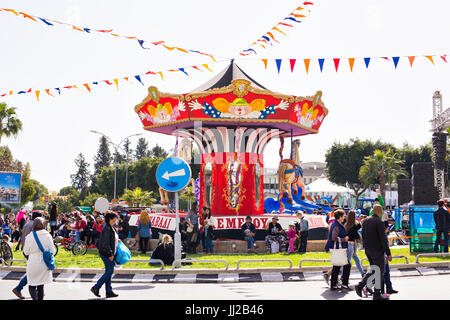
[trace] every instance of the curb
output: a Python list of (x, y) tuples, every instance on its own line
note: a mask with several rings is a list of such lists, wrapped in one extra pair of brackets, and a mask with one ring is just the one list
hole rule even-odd
[[(196, 273), (176, 273), (176, 271), (163, 273), (122, 273), (117, 271), (125, 271), (116, 268), (112, 280), (113, 283), (227, 283), (250, 282), (275, 282), (298, 281), (323, 281), (323, 274), (325, 270), (307, 271), (298, 271), (300, 268), (286, 268), (282, 271), (270, 272), (266, 270), (259, 272), (254, 269), (247, 269), (246, 272), (232, 272), (216, 271), (212, 273), (205, 273), (204, 270), (196, 270)], [(91, 269), (87, 270), (79, 269), (55, 269), (53, 272), (53, 278), (55, 282), (96, 282), (103, 272), (103, 269)], [(432, 267), (420, 266), (412, 267), (412, 263), (411, 266), (393, 269), (391, 265), (391, 277), (427, 276), (428, 275), (445, 275), (450, 274), (450, 265)], [(0, 280), (19, 280), (25, 273), (25, 267), (2, 267), (0, 270)], [(356, 270), (351, 272), (350, 279), (357, 280), (361, 279), (361, 275)], [(91, 273), (81, 272), (82, 271), (91, 271)]]

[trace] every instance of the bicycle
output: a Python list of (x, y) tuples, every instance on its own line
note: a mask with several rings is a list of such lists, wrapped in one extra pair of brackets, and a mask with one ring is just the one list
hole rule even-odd
[(13, 252), (9, 244), (5, 240), (1, 239), (0, 242), (0, 263), (7, 266), (11, 266), (13, 261)]
[(87, 252), (87, 244), (83, 241), (75, 241), (74, 237), (74, 233), (71, 233), (69, 238), (61, 237), (55, 237), (54, 242), (55, 247), (55, 251), (54, 256), (56, 256), (59, 250), (60, 245), (61, 246), (68, 251), (73, 251), (71, 252), (75, 255), (85, 255)]

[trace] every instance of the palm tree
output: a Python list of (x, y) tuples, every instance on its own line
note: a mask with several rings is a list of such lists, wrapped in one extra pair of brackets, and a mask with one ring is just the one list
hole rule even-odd
[(9, 107), (4, 103), (0, 103), (0, 141), (3, 136), (8, 137), (12, 136), (16, 137), (22, 129), (22, 122), (17, 118), (16, 109), (15, 107)]
[(378, 181), (380, 185), (380, 191), (383, 198), (385, 200), (386, 185), (396, 181), (398, 175), (407, 175), (407, 173), (402, 166), (404, 161), (399, 159), (397, 153), (392, 154), (390, 148), (388, 151), (376, 150), (373, 155), (364, 158), (364, 165), (360, 168), (359, 175), (359, 179), (364, 183), (368, 185), (370, 184), (374, 184)]
[(139, 206), (143, 205), (144, 206), (150, 207), (157, 201), (153, 198), (154, 196), (153, 192), (149, 191), (143, 191), (141, 188), (137, 187), (136, 189), (132, 190), (126, 189), (124, 194), (122, 197), (122, 199), (130, 204), (130, 205), (139, 207)]

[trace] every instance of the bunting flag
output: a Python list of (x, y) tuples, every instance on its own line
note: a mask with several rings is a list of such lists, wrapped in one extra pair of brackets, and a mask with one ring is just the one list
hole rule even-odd
[(355, 59), (356, 58), (348, 58), (350, 70), (351, 72), (353, 71), (353, 67)]
[(310, 63), (310, 59), (304, 59), (304, 63), (306, 72), (308, 74), (309, 67)]
[(296, 61), (296, 59), (290, 59), (290, 62), (291, 72), (293, 72)]
[(320, 68), (321, 73), (323, 71), (323, 67), (325, 59), (318, 59), (319, 64)]
[(394, 57), (392, 58), (394, 63), (395, 68), (396, 70), (398, 62), (400, 58), (400, 57)]
[(282, 59), (277, 59), (275, 60), (278, 72), (279, 73), (280, 73), (281, 63), (282, 63)]
[[(148, 71), (142, 74), (137, 75), (114, 78), (110, 80), (105, 80), (82, 83), (80, 86), (84, 87), (88, 92), (92, 92), (92, 86), (97, 86), (101, 83), (104, 83), (109, 86), (115, 85), (118, 92), (119, 88), (119, 84), (120, 80), (124, 80), (128, 81), (131, 77), (137, 80), (140, 84), (145, 85), (142, 79), (144, 76), (159, 75), (163, 81), (164, 79), (164, 72), (172, 71), (176, 71), (183, 72), (187, 76), (189, 76), (187, 69), (191, 68), (198, 71), (203, 72), (205, 69), (214, 72), (209, 66), (208, 64), (201, 64), (203, 65), (187, 66), (169, 70), (157, 71)], [(73, 85), (61, 86), (52, 88), (35, 90), (31, 89), (25, 90), (20, 90), (16, 91), (12, 90), (4, 91), (7, 93), (0, 94), (0, 97), (3, 97), (7, 95), (19, 94), (34, 93), (36, 97), (37, 101), (40, 101), (40, 93), (45, 91), (49, 96), (56, 97), (51, 93), (56, 91), (60, 95), (63, 89), (69, 90), (74, 88), (77, 89), (77, 85)], [(227, 61), (225, 60), (220, 60), (216, 62)]]
[(72, 30), (85, 33), (92, 34), (95, 32), (103, 34), (107, 34), (112, 36), (116, 38), (120, 38), (132, 40), (137, 42), (142, 49), (151, 49), (145, 46), (149, 45), (156, 46), (161, 46), (170, 51), (175, 49), (180, 52), (187, 53), (192, 53), (201, 55), (208, 56), (215, 62), (216, 60), (214, 55), (196, 50), (190, 50), (175, 46), (168, 46), (165, 41), (158, 41), (154, 42), (140, 39), (134, 36), (129, 36), (121, 35), (116, 33), (112, 33), (113, 29), (96, 29), (76, 26), (69, 23), (62, 22), (47, 18), (43, 18), (22, 12), (16, 11), (13, 9), (0, 8), (0, 12), (11, 13), (18, 17), (22, 17), (28, 20), (31, 20), (38, 23), (40, 22), (44, 24), (48, 27), (54, 27), (56, 24), (68, 26)]
[[(361, 57), (357, 58), (353, 57), (349, 58), (321, 58), (317, 59), (319, 66), (320, 72), (323, 72), (324, 65), (326, 60), (332, 59), (335, 67), (335, 71), (338, 72), (341, 59), (347, 59), (349, 64), (350, 72), (353, 72), (354, 66), (356, 60), (363, 60), (365, 66), (367, 70), (370, 63), (373, 59), (380, 59), (384, 61), (392, 61), (395, 69), (397, 69), (399, 63), (402, 57), (408, 58), (411, 68), (413, 65), (413, 63), (417, 57), (426, 58), (432, 63), (435, 64), (436, 59), (441, 59), (444, 63), (448, 63), (447, 58), (447, 54), (443, 55), (411, 56), (404, 56), (382, 57)], [(264, 63), (264, 68), (267, 69), (268, 61), (270, 60), (274, 60), (275, 62), (278, 73), (280, 73), (281, 67), (283, 60), (289, 60), (290, 68), (291, 72), (294, 72), (294, 69), (297, 59), (291, 59), (254, 59), (256, 60), (260, 60)], [(303, 59), (306, 73), (308, 74), (311, 58)], [(244, 60), (253, 60), (251, 59), (243, 58), (241, 59), (237, 58), (236, 60), (246, 61)]]
[(261, 49), (261, 48), (265, 49), (269, 46), (273, 46), (275, 41), (275, 43), (279, 43), (279, 40), (277, 40), (277, 36), (281, 34), (281, 35), (288, 36), (281, 28), (293, 28), (295, 24), (301, 23), (303, 19), (308, 17), (311, 11), (310, 11), (309, 7), (313, 5), (313, 2), (305, 1), (281, 21), (279, 22), (267, 32), (251, 44), (250, 47), (240, 52), (240, 56), (247, 56), (253, 54), (257, 54), (257, 50)]
[(333, 60), (334, 62), (336, 73), (338, 70), (340, 60), (339, 58), (335, 58)]

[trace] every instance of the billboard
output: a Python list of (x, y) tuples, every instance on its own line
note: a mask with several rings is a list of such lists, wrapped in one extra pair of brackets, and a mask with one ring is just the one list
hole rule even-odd
[(21, 173), (4, 172), (0, 172), (0, 203), (8, 203), (19, 204), (21, 199), (21, 193), (20, 195), (21, 185)]

